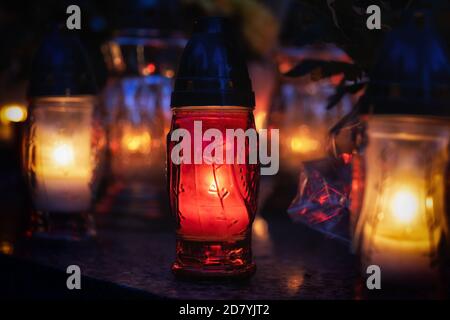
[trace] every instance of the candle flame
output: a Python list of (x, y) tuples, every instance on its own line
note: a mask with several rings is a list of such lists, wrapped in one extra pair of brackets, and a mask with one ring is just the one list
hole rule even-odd
[(320, 146), (320, 142), (315, 138), (310, 129), (307, 125), (301, 125), (295, 134), (291, 137), (290, 142), (290, 147), (292, 152), (296, 153), (305, 154), (312, 153), (318, 150)]
[(4, 106), (1, 110), (0, 116), (2, 121), (5, 122), (22, 122), (26, 120), (27, 116), (27, 111), (25, 106), (19, 105), (14, 104), (12, 105), (8, 105)]
[(56, 165), (61, 166), (65, 166), (63, 167), (70, 165), (74, 162), (74, 154), (73, 149), (70, 145), (66, 144), (60, 144), (54, 148), (52, 155), (53, 161), (54, 161)]
[(416, 194), (410, 190), (404, 190), (400, 190), (395, 193), (392, 198), (390, 208), (397, 221), (403, 223), (410, 223), (414, 219), (417, 214), (419, 210), (419, 203), (418, 198)]
[(145, 132), (141, 134), (125, 134), (123, 138), (123, 143), (129, 151), (134, 152), (148, 153), (150, 150), (151, 137), (149, 133)]
[(318, 149), (319, 145), (318, 141), (309, 137), (305, 136), (299, 136), (297, 137), (293, 137), (290, 144), (292, 151), (298, 153), (306, 154), (306, 153), (314, 151)]

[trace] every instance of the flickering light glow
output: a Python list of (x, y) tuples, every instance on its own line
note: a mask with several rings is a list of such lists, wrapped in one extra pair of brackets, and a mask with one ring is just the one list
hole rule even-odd
[(55, 164), (59, 166), (66, 167), (73, 164), (74, 160), (74, 153), (73, 148), (71, 145), (62, 143), (62, 144), (57, 145), (54, 149), (52, 153), (52, 158)]
[(257, 216), (254, 221), (253, 226), (253, 234), (258, 238), (262, 240), (268, 240), (269, 238), (268, 225), (266, 221), (262, 218), (258, 216)]
[(390, 204), (390, 208), (394, 216), (398, 222), (403, 223), (409, 223), (417, 216), (419, 209), (419, 204), (417, 195), (411, 190), (406, 189), (401, 189), (394, 193)]
[(264, 128), (265, 123), (266, 121), (267, 113), (263, 111), (257, 111), (259, 112), (255, 112), (255, 123), (256, 127), (258, 130)]
[(217, 195), (217, 186), (214, 180), (212, 180), (210, 184), (208, 189), (208, 193), (213, 195)]
[(148, 153), (150, 149), (151, 138), (150, 133), (146, 132), (141, 132), (143, 133), (125, 133), (122, 139), (122, 142), (126, 149), (132, 152)]
[(295, 124), (290, 127), (288, 125), (280, 131), (282, 136), (281, 143), (282, 144), (281, 153), (282, 159), (286, 170), (298, 170), (300, 162), (315, 160), (324, 158), (327, 155), (325, 145), (326, 147), (327, 132), (326, 127), (322, 124), (312, 125), (299, 123), (295, 120)]
[(317, 150), (319, 146), (319, 142), (316, 140), (306, 136), (296, 136), (291, 138), (290, 147), (291, 145), (291, 150), (296, 153), (307, 154), (305, 153), (311, 152)]
[(0, 113), (0, 117), (3, 123), (11, 122), (22, 122), (26, 120), (27, 116), (27, 110), (25, 106), (20, 105), (16, 104), (11, 104), (13, 105), (7, 105), (2, 107)]
[(33, 200), (36, 208), (43, 211), (56, 212), (78, 212), (86, 210), (90, 207), (92, 195), (91, 191), (94, 167), (96, 158), (94, 153), (92, 135), (93, 130), (92, 125), (93, 105), (89, 99), (51, 98), (43, 98), (36, 102), (33, 111), (33, 118), (30, 141), (34, 141), (28, 153), (28, 170), (33, 173), (36, 189), (33, 193)]

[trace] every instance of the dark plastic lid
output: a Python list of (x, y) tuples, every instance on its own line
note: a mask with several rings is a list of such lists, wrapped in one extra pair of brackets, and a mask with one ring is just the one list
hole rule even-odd
[(28, 93), (28, 97), (55, 96), (94, 95), (97, 93), (97, 87), (87, 54), (84, 49), (75, 31), (66, 31), (61, 27), (57, 27), (44, 37), (43, 41), (34, 58)]
[(366, 92), (367, 103), (362, 108), (362, 113), (387, 114), (406, 114), (415, 115), (450, 116), (450, 62), (445, 46), (433, 25), (433, 15), (431, 11), (422, 9), (409, 12), (405, 23), (400, 27), (392, 31), (387, 35), (376, 64), (370, 76), (370, 82)]
[(230, 106), (255, 107), (255, 98), (244, 57), (239, 51), (236, 45), (237, 41), (233, 36), (231, 23), (224, 18), (214, 17), (207, 17), (199, 20), (195, 23), (194, 32), (183, 52), (179, 66), (171, 101), (171, 107), (200, 106)]

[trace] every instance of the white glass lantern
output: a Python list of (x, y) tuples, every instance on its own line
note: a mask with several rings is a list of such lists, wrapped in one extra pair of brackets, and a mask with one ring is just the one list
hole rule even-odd
[(94, 173), (94, 163), (95, 157), (92, 151), (91, 132), (94, 104), (92, 98), (40, 98), (35, 102), (31, 127), (30, 161), (29, 163), (34, 186), (33, 193), (36, 209), (44, 211), (68, 213), (88, 210), (91, 203), (91, 183)]
[(27, 139), (27, 149), (26, 168), (29, 179), (34, 211), (33, 224), (32, 228), (35, 233), (64, 238), (77, 238), (82, 235), (91, 236), (95, 233), (91, 212), (100, 170), (102, 145), (104, 140), (94, 118), (95, 101), (93, 97), (40, 97), (33, 102), (30, 120), (29, 135)]
[(355, 243), (359, 248), (363, 270), (374, 264), (380, 266), (383, 277), (393, 280), (400, 277), (414, 279), (436, 277), (440, 247), (443, 241), (448, 237), (446, 207), (446, 184), (449, 153), (450, 122), (445, 120), (409, 117), (375, 115), (368, 117), (366, 133), (369, 142), (365, 151), (365, 174), (363, 202), (355, 232)]
[(98, 184), (103, 172), (106, 141), (96, 97), (96, 88), (87, 57), (77, 37), (63, 30), (54, 31), (45, 37), (43, 43), (36, 56), (29, 88), (30, 106), (23, 151), (24, 170), (28, 179), (32, 205), (30, 232), (33, 236), (56, 239), (80, 240), (95, 235), (95, 229), (93, 219), (93, 206)]

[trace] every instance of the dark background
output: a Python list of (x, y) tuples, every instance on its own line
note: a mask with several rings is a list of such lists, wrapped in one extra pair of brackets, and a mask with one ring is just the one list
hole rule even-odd
[[(80, 5), (82, 16), (82, 29), (79, 33), (94, 62), (98, 82), (101, 86), (107, 77), (100, 51), (100, 45), (114, 34), (115, 30), (127, 28), (156, 28), (170, 32), (177, 31), (189, 34), (194, 18), (207, 14), (230, 15), (239, 27), (243, 27), (250, 19), (263, 20), (264, 12), (259, 13), (254, 10), (253, 3), (259, 4), (274, 18), (274, 24), (267, 24), (260, 32), (275, 33), (277, 42), (283, 45), (292, 44), (300, 45), (317, 42), (335, 42), (346, 50), (352, 57), (360, 60), (364, 67), (370, 65), (370, 59), (383, 32), (367, 32), (365, 8), (371, 4), (379, 4), (382, 9), (383, 30), (388, 30), (399, 21), (403, 10), (418, 5), (420, 1), (405, 0), (387, 1), (342, 0), (330, 1), (330, 6), (326, 0), (258, 0), (225, 1), (159, 0), (63, 1), (52, 0), (44, 1), (28, 1), (1, 1), (0, 7), (0, 96), (8, 92), (7, 88), (16, 81), (26, 79), (29, 72), (33, 54), (41, 38), (55, 22), (64, 22), (68, 16), (65, 12), (70, 3)], [(248, 45), (247, 55), (251, 58), (258, 58), (268, 52), (257, 52)], [(430, 1), (445, 6), (449, 1)]]
[[(105, 84), (108, 74), (101, 52), (101, 45), (113, 36), (117, 30), (132, 28), (157, 29), (167, 33), (178, 32), (189, 36), (194, 19), (203, 15), (228, 15), (235, 21), (248, 60), (270, 59), (279, 46), (295, 45), (299, 46), (312, 43), (329, 42), (337, 44), (351, 57), (362, 72), (369, 72), (385, 32), (400, 23), (402, 15), (406, 10), (419, 6), (430, 5), (440, 8), (437, 23), (445, 41), (450, 42), (449, 32), (450, 26), (449, 1), (440, 0), (432, 1), (394, 0), (390, 1), (340, 0), (267, 0), (263, 1), (249, 0), (160, 0), (58, 1), (32, 1), (14, 0), (0, 2), (0, 106), (9, 101), (27, 102), (26, 91), (33, 57), (43, 36), (54, 24), (66, 22), (66, 7), (75, 3), (81, 7), (82, 28), (79, 34), (89, 54), (100, 90)], [(0, 249), (3, 244), (21, 235), (26, 227), (28, 202), (26, 189), (20, 172), (21, 124), (12, 124), (15, 138), (12, 144), (5, 145), (0, 143)], [(378, 4), (382, 9), (382, 31), (367, 31), (365, 8), (371, 4)], [(26, 274), (32, 269), (10, 261), (3, 264), (11, 273)], [(109, 284), (95, 283), (99, 297), (106, 291), (115, 292)], [(53, 273), (53, 271), (35, 267), (36, 273)], [(66, 276), (59, 273), (57, 282)]]

